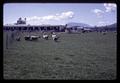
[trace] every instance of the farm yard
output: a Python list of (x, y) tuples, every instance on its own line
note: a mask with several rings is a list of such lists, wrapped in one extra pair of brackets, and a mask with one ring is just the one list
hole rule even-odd
[[(80, 80), (112, 80), (116, 79), (116, 42), (117, 38), (116, 37), (116, 33), (112, 32), (109, 32), (105, 35), (102, 34), (98, 32), (94, 32), (77, 34), (69, 34), (62, 32), (57, 34), (61, 37), (58, 41), (59, 42), (54, 42), (50, 36), (48, 40), (43, 40), (45, 39), (40, 38), (36, 41), (26, 41), (24, 40), (24, 36), (30, 33), (28, 33), (28, 32), (19, 32), (21, 39), (20, 41), (16, 41), (14, 40), (10, 45), (9, 43), (8, 49), (5, 49), (6, 46), (4, 46), (3, 54), (4, 74), (4, 79), (40, 79), (38, 80), (45, 79), (50, 79), (54, 80), (58, 79), (63, 80), (67, 79)], [(29, 34), (37, 35), (38, 35), (42, 36), (40, 32), (32, 32)], [(6, 34), (8, 32), (4, 32), (4, 44), (6, 40), (6, 38), (5, 40)]]

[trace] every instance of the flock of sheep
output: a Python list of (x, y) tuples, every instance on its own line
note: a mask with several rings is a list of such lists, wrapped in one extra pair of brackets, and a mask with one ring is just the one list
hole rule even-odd
[[(38, 40), (38, 38), (41, 38), (40, 36), (30, 35), (26, 36), (24, 36), (24, 39), (27, 41), (31, 41)], [(55, 32), (51, 33), (52, 35), (51, 36), (54, 41), (57, 42), (58, 38), (59, 38)], [(49, 36), (50, 35), (48, 35), (44, 33), (43, 33), (42, 37), (43, 39), (48, 40)], [(15, 39), (18, 41), (20, 41), (21, 37), (20, 39), (20, 36)]]
[[(31, 35), (24, 36), (24, 39), (27, 41), (31, 41), (38, 40), (38, 38), (42, 38), (46, 40), (49, 40), (47, 39), (51, 36), (43, 32), (42, 37), (41, 36)], [(52, 39), (57, 42), (57, 41), (59, 38), (59, 36), (54, 32), (52, 32), (51, 35)], [(104, 35), (108, 34), (107, 33), (107, 31), (101, 31), (103, 32), (99, 32), (102, 33)], [(20, 41), (21, 37), (20, 39), (20, 36), (15, 39), (18, 41)]]

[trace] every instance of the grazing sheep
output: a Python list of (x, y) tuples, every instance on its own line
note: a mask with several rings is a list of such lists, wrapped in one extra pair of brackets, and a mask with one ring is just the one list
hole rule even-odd
[(102, 32), (103, 35), (106, 35), (108, 33), (106, 32)]
[(25, 36), (24, 39), (26, 40), (30, 40), (30, 36)]
[(47, 40), (48, 40), (48, 35), (44, 34), (43, 33), (43, 38)]
[(30, 36), (30, 40), (38, 40), (39, 36)]
[(25, 40), (33, 41), (34, 40), (39, 40), (37, 39), (41, 37), (39, 36), (25, 36), (25, 38), (24, 36)]
[(54, 32), (52, 35), (53, 40), (56, 41), (57, 41), (59, 37), (57, 37), (57, 36)]
[(54, 41), (57, 41), (59, 37), (56, 37), (55, 39), (54, 37)]

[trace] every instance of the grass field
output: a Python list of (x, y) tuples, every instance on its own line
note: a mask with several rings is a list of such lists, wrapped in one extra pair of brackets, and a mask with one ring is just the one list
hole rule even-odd
[[(65, 79), (84, 80), (111, 80), (116, 79), (116, 33), (110, 32), (109, 32), (105, 35), (95, 32), (90, 32), (92, 33), (78, 34), (69, 34), (63, 33), (59, 34), (60, 38), (58, 42), (54, 42), (51, 38), (48, 40), (41, 39), (41, 38), (37, 41), (25, 41), (24, 38), (20, 41), (14, 41), (9, 47), (9, 49), (4, 49), (4, 58), (3, 56), (4, 64), (4, 79)], [(22, 32), (21, 37), (24, 35), (29, 33), (23, 33)], [(34, 34), (36, 33), (31, 33)]]

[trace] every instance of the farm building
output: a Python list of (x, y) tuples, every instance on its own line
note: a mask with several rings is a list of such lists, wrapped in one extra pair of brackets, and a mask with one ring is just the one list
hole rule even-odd
[(26, 17), (23, 21), (22, 18), (19, 18), (17, 21), (17, 23), (15, 23), (12, 25), (4, 25), (3, 30), (8, 30), (15, 31), (13, 30), (26, 31), (57, 31), (57, 32), (61, 31), (65, 31), (65, 26), (63, 25), (27, 25), (26, 22)]
[(61, 25), (5, 25), (4, 28), (4, 30), (8, 30), (15, 31), (13, 30), (26, 31), (55, 31), (59, 32), (60, 31), (64, 31), (65, 30), (65, 26)]

